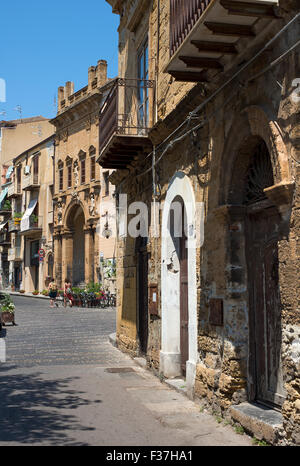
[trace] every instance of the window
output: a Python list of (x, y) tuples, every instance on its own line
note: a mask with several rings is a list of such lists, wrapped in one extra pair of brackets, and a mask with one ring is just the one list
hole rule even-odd
[(49, 254), (48, 259), (48, 275), (49, 277), (53, 277), (53, 268), (54, 262), (53, 255), (51, 254)]
[(33, 159), (33, 180), (34, 184), (38, 184), (39, 168), (39, 155), (35, 155)]
[(59, 169), (59, 191), (63, 191), (63, 166), (60, 166)]
[(67, 167), (67, 187), (70, 188), (72, 187), (72, 166), (70, 163)]
[(85, 159), (82, 159), (81, 162), (81, 184), (85, 184), (86, 180), (86, 163)]
[(92, 155), (90, 159), (90, 164), (91, 164), (90, 166), (91, 170), (90, 174), (91, 180), (95, 180), (96, 176), (96, 160), (95, 155)]
[(108, 196), (109, 194), (109, 172), (104, 172), (106, 173), (103, 173), (104, 184), (104, 188), (105, 196)]
[(21, 177), (22, 169), (21, 165), (18, 165), (17, 168), (17, 174), (16, 176), (17, 180), (17, 184), (20, 185), (21, 185)]
[(39, 241), (34, 241), (30, 243), (30, 265), (33, 266), (38, 266), (39, 264), (39, 253), (38, 255), (39, 247)]
[(148, 60), (148, 42), (146, 41), (139, 51), (138, 54), (138, 125), (143, 128), (147, 128), (148, 121), (149, 93), (147, 85), (148, 84), (144, 81), (149, 79)]

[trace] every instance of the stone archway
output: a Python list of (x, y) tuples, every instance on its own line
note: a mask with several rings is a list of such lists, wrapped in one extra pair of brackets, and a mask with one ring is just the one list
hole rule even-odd
[[(215, 212), (220, 214), (225, 226), (226, 236), (224, 243), (226, 262), (226, 286), (225, 309), (241, 308), (245, 310), (245, 327), (248, 334), (243, 336), (247, 358), (247, 377), (248, 399), (280, 406), (284, 400), (285, 395), (281, 367), (281, 311), (279, 281), (279, 268), (280, 242), (288, 233), (294, 185), (291, 178), (287, 151), (278, 125), (269, 118), (261, 108), (252, 106), (244, 110), (239, 118), (231, 127), (219, 165), (220, 175), (219, 199), (220, 205)], [(224, 318), (229, 319), (229, 310)]]
[[(240, 203), (242, 192), (237, 190), (235, 186), (240, 185), (240, 189), (243, 189), (243, 181), (241, 174), (247, 170), (249, 159), (259, 141), (264, 141), (268, 150), (273, 171), (274, 180), (274, 184), (268, 189), (267, 196), (272, 198), (282, 213), (291, 207), (291, 202), (294, 189), (294, 185), (289, 164), (289, 160), (287, 151), (280, 128), (276, 122), (261, 108), (257, 106), (251, 106), (244, 109), (239, 116), (232, 123), (226, 142), (219, 165), (219, 204), (222, 205), (232, 203), (236, 204)], [(234, 193), (235, 199), (232, 198), (233, 188), (235, 191)]]
[(79, 203), (75, 203), (67, 210), (65, 222), (66, 227), (62, 235), (62, 251), (63, 273), (63, 280), (68, 277), (75, 286), (85, 282), (85, 216), (83, 208)]
[[(196, 278), (195, 216), (196, 208), (194, 193), (190, 180), (183, 172), (177, 172), (170, 182), (164, 204), (162, 222), (161, 271), (161, 286), (162, 328), (160, 362), (160, 371), (167, 377), (175, 377), (186, 373), (186, 378), (188, 391), (191, 395), (194, 385), (197, 356), (197, 303)], [(182, 216), (174, 215), (173, 228), (170, 221), (170, 217), (175, 202), (182, 207), (186, 220), (186, 232), (194, 232), (186, 240), (187, 251), (184, 260), (187, 266), (182, 266), (182, 245), (182, 238), (175, 235), (174, 230), (181, 232)], [(183, 357), (182, 353), (183, 349), (181, 342), (181, 327), (184, 323), (181, 312), (182, 306), (186, 306), (188, 335), (186, 360), (185, 362), (186, 370), (182, 372)], [(181, 296), (182, 292), (181, 277), (184, 273), (187, 280), (185, 296)]]

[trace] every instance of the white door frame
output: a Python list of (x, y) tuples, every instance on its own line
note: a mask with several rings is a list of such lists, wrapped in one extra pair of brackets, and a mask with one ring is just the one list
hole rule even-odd
[(197, 299), (196, 276), (196, 206), (194, 192), (189, 177), (182, 172), (176, 172), (170, 182), (163, 208), (162, 225), (161, 258), (161, 306), (162, 328), (160, 362), (160, 371), (165, 377), (169, 378), (176, 377), (181, 375), (180, 332), (180, 274), (177, 262), (178, 258), (174, 257), (174, 245), (168, 227), (168, 220), (172, 203), (177, 196), (181, 197), (184, 203), (187, 219), (188, 237), (187, 241), (188, 253), (188, 312), (189, 356), (186, 366), (186, 382), (189, 395), (193, 396), (197, 358)]

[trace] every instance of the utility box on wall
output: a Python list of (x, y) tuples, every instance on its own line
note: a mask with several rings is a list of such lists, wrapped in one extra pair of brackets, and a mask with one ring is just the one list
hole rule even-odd
[(158, 288), (157, 284), (150, 284), (149, 289), (149, 314), (152, 315), (158, 315)]

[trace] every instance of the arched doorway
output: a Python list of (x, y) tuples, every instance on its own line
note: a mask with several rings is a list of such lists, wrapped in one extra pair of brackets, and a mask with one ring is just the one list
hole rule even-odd
[(138, 334), (141, 354), (147, 354), (148, 336), (148, 267), (148, 257), (149, 255), (147, 249), (147, 237), (138, 237), (136, 240), (137, 266), (137, 272), (138, 308)]
[[(281, 333), (281, 310), (279, 278), (278, 242), (282, 239), (282, 219), (277, 208), (267, 196), (265, 190), (274, 185), (273, 167), (267, 146), (263, 139), (257, 136), (252, 136), (245, 142), (238, 152), (238, 156), (234, 167), (228, 201), (229, 205), (242, 205), (244, 209), (243, 227), (245, 232), (244, 237), (240, 237), (240, 243), (234, 242), (235, 250), (245, 248), (245, 258), (246, 262), (249, 318), (249, 343), (248, 364), (249, 376), (248, 381), (249, 399), (265, 404), (275, 406), (282, 406), (285, 396), (282, 372), (281, 355), (282, 340)], [(231, 250), (232, 257), (236, 251)]]
[(197, 357), (197, 320), (196, 265), (195, 226), (195, 217), (196, 207), (193, 189), (189, 179), (183, 172), (177, 172), (171, 181), (167, 193), (164, 205), (162, 223), (162, 256), (161, 281), (162, 313), (162, 334), (160, 360), (160, 370), (167, 377), (186, 376), (187, 387), (189, 392), (193, 390)]
[(85, 219), (84, 212), (80, 204), (75, 204), (69, 211), (66, 224), (68, 230), (63, 241), (64, 261), (66, 265), (65, 267), (63, 279), (67, 277), (72, 280), (73, 285), (78, 285), (85, 282), (85, 232), (84, 234)]
[(53, 255), (51, 252), (48, 256), (48, 268), (47, 273), (48, 277), (53, 277), (54, 267), (54, 260)]
[(74, 224), (73, 249), (73, 282), (75, 286), (85, 281), (85, 246), (84, 227), (85, 223), (84, 214), (81, 208), (78, 208), (76, 212), (75, 212), (73, 224)]
[(246, 251), (248, 278), (250, 321), (250, 370), (254, 380), (252, 396), (258, 401), (278, 406), (282, 405), (285, 398), (281, 365), (281, 310), (279, 280), (278, 242), (280, 238), (280, 230), (281, 218), (277, 209), (268, 199), (264, 190), (274, 184), (273, 170), (268, 150), (264, 140), (259, 140), (255, 148), (247, 172), (246, 182), (244, 194), (244, 203), (247, 207), (246, 226)]

